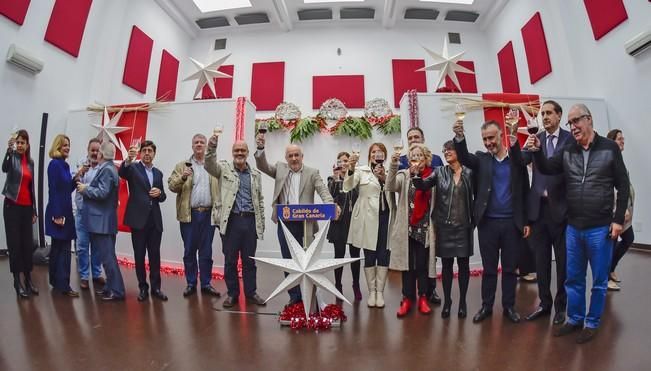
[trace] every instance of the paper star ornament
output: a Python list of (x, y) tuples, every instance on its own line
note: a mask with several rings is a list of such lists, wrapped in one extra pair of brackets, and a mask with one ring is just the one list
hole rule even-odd
[(447, 37), (444, 40), (443, 49), (441, 55), (425, 47), (423, 47), (430, 56), (434, 59), (434, 63), (422, 68), (418, 69), (417, 72), (435, 70), (440, 71), (439, 79), (437, 84), (435, 90), (439, 88), (445, 79), (446, 75), (450, 77), (454, 85), (461, 91), (460, 85), (455, 72), (460, 72), (474, 74), (472, 70), (462, 66), (457, 63), (465, 53), (465, 51), (454, 55), (450, 57), (448, 53), (448, 42)]
[(314, 240), (305, 251), (286, 227), (282, 221), (278, 221), (280, 222), (286, 239), (289, 245), (291, 255), (292, 259), (252, 257), (253, 259), (281, 269), (289, 274), (270, 295), (266, 301), (270, 300), (282, 292), (300, 283), (306, 317), (309, 317), (311, 306), (311, 299), (316, 285), (317, 286), (327, 291), (349, 304), (350, 303), (335, 287), (324, 274), (335, 269), (359, 260), (362, 258), (351, 258), (321, 259), (321, 254), (327, 232), (329, 228), (329, 222), (317, 234)]
[(199, 70), (182, 81), (197, 80), (197, 86), (193, 98), (198, 95), (207, 83), (214, 97), (217, 97), (214, 81), (215, 78), (232, 78), (232, 76), (217, 70), (231, 54), (229, 54), (208, 65), (205, 65), (192, 58), (189, 58), (194, 65)]
[(117, 126), (117, 122), (118, 123), (123, 112), (123, 108), (110, 119), (107, 108), (105, 106), (103, 116), (103, 121), (101, 125), (96, 124), (92, 124), (92, 126), (99, 130), (97, 137), (101, 142), (109, 141), (119, 148), (120, 144), (115, 134), (122, 132), (126, 130), (130, 130), (130, 127), (121, 127)]

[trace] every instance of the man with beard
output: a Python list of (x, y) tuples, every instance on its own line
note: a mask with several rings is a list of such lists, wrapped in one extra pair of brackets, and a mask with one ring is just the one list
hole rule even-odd
[[(525, 318), (529, 321), (549, 316), (553, 305), (555, 309), (553, 324), (558, 325), (564, 323), (567, 298), (564, 286), (566, 267), (565, 231), (567, 220), (567, 203), (564, 180), (562, 175), (544, 175), (534, 164), (531, 189), (527, 201), (528, 219), (532, 228), (530, 241), (535, 253), (537, 280), (540, 302), (539, 307)], [(555, 154), (561, 152), (563, 147), (574, 142), (570, 133), (560, 128), (560, 123), (562, 115), (562, 108), (556, 101), (550, 100), (543, 103), (541, 110), (543, 121), (544, 131), (537, 134), (540, 142), (546, 144), (542, 149), (545, 157), (549, 158)], [(557, 289), (555, 299), (551, 293), (551, 276), (552, 252), (554, 252), (555, 260)], [(532, 152), (526, 151), (522, 154), (527, 164), (532, 162)]]
[[(608, 278), (614, 243), (622, 232), (630, 192), (628, 175), (618, 144), (597, 134), (594, 130), (591, 113), (585, 104), (576, 104), (569, 110), (567, 123), (576, 142), (565, 147), (548, 159), (541, 149), (541, 141), (536, 135), (530, 135), (525, 145), (528, 150), (534, 151), (534, 163), (541, 173), (551, 175), (562, 174), (565, 180), (568, 209), (568, 220), (566, 232), (567, 276), (565, 286), (568, 301), (567, 320), (564, 325), (554, 331), (554, 336), (564, 336), (576, 331), (582, 330), (575, 341), (580, 344), (585, 343), (593, 339), (598, 330), (605, 303)], [(586, 270), (588, 263), (591, 268), (593, 280), (589, 310), (586, 316), (585, 309)], [(614, 189), (618, 190), (614, 214), (612, 207), (615, 202)]]
[(529, 189), (528, 173), (523, 161), (519, 144), (514, 136), (509, 136), (510, 147), (505, 147), (502, 142), (503, 136), (502, 129), (496, 121), (488, 121), (481, 125), (481, 133), (486, 152), (469, 153), (464, 135), (463, 122), (458, 120), (453, 127), (455, 135), (455, 146), (460, 162), (465, 166), (473, 170), (476, 187), (476, 196), (474, 206), (473, 219), (478, 228), (479, 245), (484, 271), (482, 277), (482, 307), (473, 318), (473, 322), (479, 323), (491, 315), (494, 302), (497, 284), (498, 263), (501, 259), (502, 273), (502, 303), (504, 316), (514, 323), (518, 323), (521, 319), (514, 307), (515, 303), (517, 276), (516, 271), (518, 251), (522, 237), (527, 238), (529, 233), (524, 205)]
[(252, 258), (256, 255), (257, 239), (262, 240), (265, 226), (264, 215), (264, 201), (261, 188), (261, 173), (256, 169), (252, 169), (246, 161), (249, 153), (248, 146), (245, 141), (236, 141), (232, 147), (232, 161), (222, 160), (217, 160), (216, 155), (218, 140), (218, 136), (214, 135), (210, 138), (204, 167), (207, 172), (219, 180), (220, 198), (214, 217), (219, 217), (214, 222), (218, 227), (221, 236), (225, 261), (224, 274), (228, 292), (223, 304), (226, 309), (237, 305), (240, 290), (237, 267), (239, 257), (242, 261), (242, 277), (246, 302), (258, 305), (265, 305), (265, 301), (256, 293), (256, 267), (255, 262)]
[[(78, 191), (74, 199), (76, 207), (75, 221), (77, 239), (75, 243), (76, 245), (78, 270), (80, 277), (80, 285), (81, 289), (89, 289), (89, 279), (92, 273), (92, 282), (98, 285), (105, 285), (105, 279), (101, 276), (102, 270), (100, 256), (94, 247), (91, 249), (88, 229), (82, 222), (83, 197)], [(87, 155), (78, 161), (76, 170), (81, 169), (79, 181), (84, 184), (88, 184), (92, 181), (96, 174), (98, 169), (98, 157), (101, 141), (95, 137), (89, 140), (87, 148)]]
[(156, 146), (152, 141), (146, 140), (141, 143), (139, 152), (141, 158), (141, 162), (134, 162), (137, 155), (137, 147), (133, 146), (129, 150), (128, 158), (121, 165), (118, 175), (128, 181), (129, 196), (124, 217), (124, 224), (131, 228), (131, 235), (139, 289), (138, 301), (145, 301), (149, 295), (149, 286), (146, 279), (145, 255), (148, 255), (150, 272), (151, 295), (159, 300), (168, 301), (167, 297), (161, 290), (160, 261), (160, 249), (163, 227), (160, 204), (166, 200), (163, 184), (163, 173), (152, 164), (156, 153)]

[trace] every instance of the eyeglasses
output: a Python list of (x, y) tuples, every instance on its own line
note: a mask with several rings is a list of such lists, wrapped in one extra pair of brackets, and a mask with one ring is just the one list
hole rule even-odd
[(578, 122), (585, 118), (590, 117), (590, 115), (586, 114), (585, 114), (569, 120), (568, 121), (565, 125), (569, 128), (578, 124)]

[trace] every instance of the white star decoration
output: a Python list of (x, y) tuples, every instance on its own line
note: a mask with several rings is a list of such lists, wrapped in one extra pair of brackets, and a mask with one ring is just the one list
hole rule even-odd
[(194, 65), (199, 70), (182, 81), (198, 80), (197, 86), (193, 98), (196, 97), (207, 83), (214, 96), (217, 97), (216, 90), (214, 84), (214, 78), (232, 78), (232, 76), (217, 70), (231, 54), (229, 54), (208, 65), (204, 65), (192, 58), (189, 58)]
[(465, 51), (457, 54), (451, 57), (448, 54), (448, 42), (447, 37), (444, 40), (443, 50), (441, 54), (436, 53), (425, 47), (423, 47), (426, 51), (436, 62), (432, 64), (417, 70), (418, 71), (440, 70), (439, 80), (435, 88), (435, 90), (440, 87), (446, 76), (449, 76), (457, 88), (461, 91), (460, 85), (455, 72), (460, 72), (474, 74), (472, 70), (462, 66), (457, 63), (461, 57), (465, 54)]
[(108, 111), (106, 107), (104, 107), (103, 122), (101, 125), (95, 124), (91, 125), (99, 130), (97, 137), (103, 142), (107, 140), (119, 147), (120, 145), (115, 135), (116, 134), (131, 128), (127, 127), (121, 127), (117, 126), (123, 111), (122, 109), (111, 118), (109, 118)]
[(326, 233), (329, 228), (329, 222), (317, 234), (314, 240), (305, 251), (285, 226), (280, 220), (284, 234), (289, 246), (292, 259), (251, 257), (256, 260), (280, 268), (289, 274), (270, 295), (266, 301), (270, 300), (282, 292), (300, 283), (306, 317), (309, 317), (311, 306), (311, 300), (315, 285), (324, 289), (349, 304), (350, 303), (335, 287), (325, 276), (324, 273), (361, 259), (362, 258), (352, 258), (320, 259)]

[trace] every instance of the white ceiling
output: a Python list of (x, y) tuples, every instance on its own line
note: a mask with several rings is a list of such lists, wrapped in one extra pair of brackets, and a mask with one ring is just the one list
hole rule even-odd
[[(297, 27), (343, 23), (356, 23), (377, 24), (378, 27), (391, 28), (416, 25), (434, 25), (443, 26), (450, 24), (478, 29), (484, 29), (506, 4), (509, 0), (475, 0), (472, 5), (465, 5), (430, 2), (422, 2), (418, 0), (366, 0), (362, 2), (353, 2), (306, 4), (301, 0), (250, 0), (253, 7), (205, 13), (201, 13), (192, 0), (155, 0), (190, 36), (195, 37), (238, 31), (254, 31), (277, 30), (290, 31)], [(339, 12), (340, 8), (359, 8), (357, 7), (372, 8), (376, 11), (373, 19), (354, 20), (340, 19)], [(297, 13), (298, 10), (315, 9), (331, 8), (333, 19), (327, 20), (299, 21)], [(405, 11), (409, 8), (435, 9), (440, 12), (436, 20), (410, 20), (404, 19)], [(478, 12), (480, 17), (474, 23), (445, 21), (445, 14), (451, 10), (459, 10)], [(260, 12), (267, 13), (270, 23), (249, 25), (238, 25), (234, 17), (242, 14)], [(227, 18), (230, 25), (208, 29), (200, 29), (194, 21), (203, 18), (209, 18), (222, 15)]]

